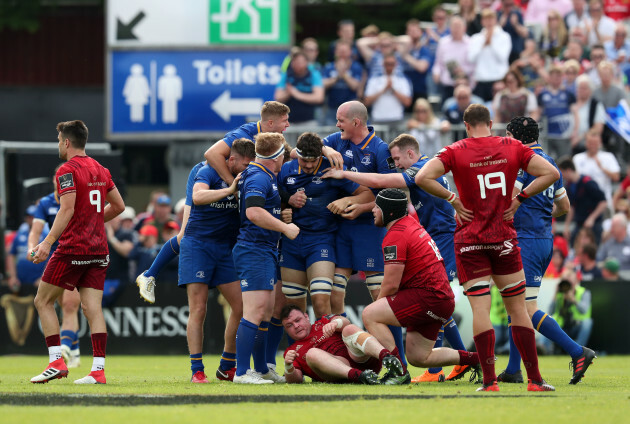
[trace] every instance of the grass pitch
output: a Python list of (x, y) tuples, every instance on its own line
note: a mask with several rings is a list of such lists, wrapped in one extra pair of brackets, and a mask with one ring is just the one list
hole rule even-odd
[[(503, 384), (499, 393), (475, 393), (478, 385), (468, 382), (466, 376), (462, 381), (391, 387), (309, 383), (301, 385), (272, 385), (258, 386), (238, 385), (213, 379), (210, 385), (191, 385), (188, 357), (180, 356), (113, 356), (106, 358), (108, 385), (86, 386), (73, 385), (73, 380), (88, 374), (92, 359), (84, 354), (81, 368), (71, 370), (68, 378), (41, 385), (30, 384), (29, 379), (43, 370), (47, 359), (43, 356), (0, 356), (0, 423), (84, 423), (88, 421), (99, 423), (152, 423), (212, 421), (238, 424), (291, 422), (296, 423), (311, 423), (464, 422), (468, 424), (493, 422), (510, 423), (539, 422), (562, 423), (622, 423), (630, 421), (630, 357), (608, 356), (596, 359), (583, 382), (576, 386), (568, 385), (571, 373), (568, 367), (569, 357), (540, 357), (542, 376), (557, 388), (555, 393), (528, 393), (525, 385)], [(212, 377), (219, 360), (218, 356), (205, 356), (204, 362), (208, 376)], [(502, 370), (508, 360), (500, 356), (496, 371)], [(424, 370), (411, 369), (412, 375), (417, 375)]]

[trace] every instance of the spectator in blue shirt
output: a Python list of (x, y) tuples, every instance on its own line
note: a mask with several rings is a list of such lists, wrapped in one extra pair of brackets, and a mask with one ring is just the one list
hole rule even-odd
[(335, 125), (337, 108), (344, 103), (358, 98), (358, 94), (365, 78), (365, 72), (360, 64), (352, 59), (351, 45), (343, 40), (338, 40), (335, 45), (335, 59), (324, 66), (323, 73), (323, 83), (327, 96), (327, 110), (324, 121), (324, 125)]

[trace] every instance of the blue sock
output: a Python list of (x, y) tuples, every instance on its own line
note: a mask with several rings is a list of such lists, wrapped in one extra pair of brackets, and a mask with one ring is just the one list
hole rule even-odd
[(270, 321), (269, 329), (267, 339), (267, 346), (266, 355), (267, 363), (276, 365), (276, 357), (281, 340), (284, 333), (284, 329), (280, 320), (274, 317), (272, 317)]
[(342, 312), (344, 313), (338, 314), (343, 317), (347, 317), (347, 313), (346, 312)]
[(71, 347), (71, 350), (78, 350), (80, 347), (78, 332), (73, 332), (73, 339)]
[(506, 368), (506, 372), (510, 374), (517, 373), (520, 369), (521, 361), (521, 357), (512, 336), (512, 329), (511, 318), (512, 317), (508, 316), (508, 327), (509, 347), (510, 345), (509, 353), (509, 357), (508, 364)]
[(559, 345), (573, 358), (579, 357), (583, 352), (583, 347), (578, 344), (566, 334), (553, 318), (540, 310), (537, 310), (532, 317), (532, 323), (535, 329), (546, 337)]
[(241, 318), (236, 337), (236, 367), (237, 365), (236, 375), (239, 376), (244, 375), (250, 367), (250, 361), (254, 345), (254, 340), (259, 327), (243, 318)]
[(402, 327), (388, 326), (394, 338), (395, 344), (398, 349), (401, 358), (404, 366), (407, 367), (407, 363), (405, 353), (404, 341), (402, 335)]
[(63, 330), (60, 335), (61, 337), (61, 345), (63, 345), (68, 346), (71, 350), (72, 348), (72, 344), (76, 336), (76, 333), (72, 331), (68, 330)]
[(462, 340), (456, 323), (453, 317), (450, 317), (449, 321), (443, 326), (444, 336), (449, 343), (453, 349), (458, 350), (466, 351), (466, 348)]
[(236, 353), (232, 353), (224, 351), (223, 352), (220, 361), (220, 369), (223, 371), (227, 371), (235, 367), (236, 365)]
[(253, 347), (253, 351), (254, 367), (255, 371), (265, 374), (269, 371), (267, 364), (267, 357), (266, 353), (267, 349), (267, 342), (269, 330), (269, 321), (262, 321), (259, 326), (256, 334)]
[(179, 255), (180, 247), (177, 241), (177, 236), (175, 236), (164, 243), (164, 244), (157, 255), (149, 269), (145, 272), (145, 276), (149, 277), (150, 276), (156, 277), (160, 272), (165, 265), (178, 255)]
[[(444, 327), (442, 327), (439, 332), (433, 348), (437, 348), (442, 347), (443, 343), (444, 333), (445, 335)], [(432, 374), (436, 374), (442, 371), (442, 367), (432, 367), (428, 369), (428, 372)]]
[(204, 367), (202, 357), (202, 353), (198, 353), (196, 354), (190, 354), (191, 368), (192, 374), (194, 374), (199, 371), (203, 372), (204, 371)]

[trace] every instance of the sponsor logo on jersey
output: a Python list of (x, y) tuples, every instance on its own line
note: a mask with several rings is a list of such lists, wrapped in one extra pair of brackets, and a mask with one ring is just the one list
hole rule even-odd
[(272, 189), (275, 191), (279, 190), (278, 189), (276, 184), (274, 183), (272, 183)]
[(323, 258), (327, 258), (329, 257), (329, 253), (328, 249), (321, 249), (321, 257)]
[(538, 275), (534, 277), (534, 281), (537, 282), (541, 282), (542, 280), (542, 276), (540, 275)]
[(447, 320), (441, 317), (440, 317), (431, 311), (429, 311), (431, 310), (427, 311), (427, 315), (434, 319), (442, 322), (445, 323), (447, 322)]
[(500, 255), (498, 256), (502, 256), (510, 254), (512, 252), (514, 245), (510, 242), (512, 241), (506, 240), (508, 241), (504, 241), (503, 246), (504, 244), (505, 249), (501, 251)]
[(312, 178), (312, 183), (317, 184), (322, 184), (323, 182), (322, 178), (318, 176), (316, 176)]
[(354, 172), (358, 172), (358, 169), (357, 168), (353, 166), (354, 167), (351, 167), (350, 171)]
[(353, 158), (353, 154), (352, 150), (348, 149), (350, 150), (346, 150), (346, 153), (345, 151), (344, 156), (348, 157), (349, 158)]
[(395, 169), (396, 167), (395, 162), (392, 157), (388, 157), (386, 160), (386, 161), (388, 165), (389, 169)]
[(298, 351), (302, 348), (302, 346), (304, 345), (300, 344), (296, 346), (295, 350)]
[(406, 170), (405, 169), (405, 174), (407, 174), (410, 178), (414, 179), (416, 175), (419, 171), (419, 168), (415, 167), (411, 167)]
[(371, 164), (371, 156), (369, 155), (363, 155), (365, 156), (361, 159), (361, 163), (366, 166), (367, 166)]
[(199, 278), (205, 278), (205, 274), (203, 270), (199, 271), (196, 272), (196, 277)]
[(281, 209), (279, 208), (274, 208), (273, 207), (272, 212), (275, 216), (276, 214), (279, 215), (281, 214)]
[(226, 182), (225, 181), (221, 181), (221, 187), (223, 188), (227, 188), (228, 186)]
[(293, 177), (288, 177), (286, 183), (289, 184), (295, 184), (295, 178)]
[(74, 187), (73, 174), (71, 173), (67, 173), (58, 177), (59, 185), (61, 190), (63, 190), (67, 188)]
[(50, 215), (56, 215), (58, 213), (59, 209), (58, 207), (49, 207), (47, 213)]
[(396, 260), (397, 258), (397, 247), (398, 246), (395, 245), (391, 246), (385, 246), (383, 249), (384, 255), (384, 259), (385, 261), (389, 261)]
[(248, 283), (246, 279), (242, 279), (240, 282), (242, 288), (246, 288), (248, 287)]
[(367, 264), (366, 264), (368, 268), (374, 268), (375, 264), (375, 262), (374, 258), (367, 258)]

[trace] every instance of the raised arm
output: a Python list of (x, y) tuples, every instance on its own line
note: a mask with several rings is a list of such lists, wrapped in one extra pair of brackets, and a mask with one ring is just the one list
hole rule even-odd
[(222, 180), (231, 185), (235, 177), (230, 172), (227, 166), (226, 160), (229, 158), (231, 151), (230, 147), (223, 139), (215, 143), (205, 152), (204, 156), (210, 166), (218, 173)]

